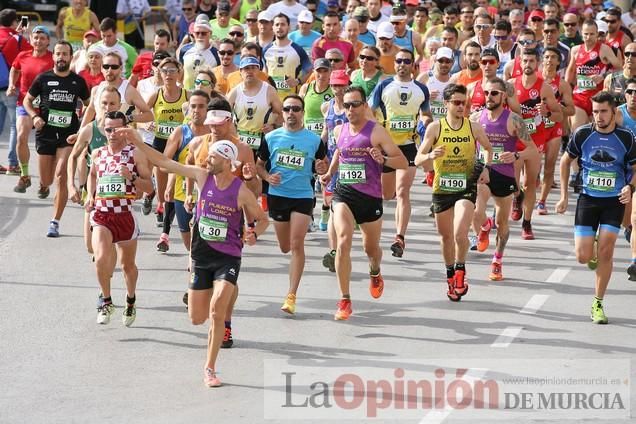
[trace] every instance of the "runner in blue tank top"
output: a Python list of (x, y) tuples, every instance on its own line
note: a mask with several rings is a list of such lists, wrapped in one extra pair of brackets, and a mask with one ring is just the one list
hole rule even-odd
[[(624, 82), (624, 89), (622, 93), (625, 103), (618, 107), (618, 112), (616, 116), (616, 124), (630, 130), (636, 135), (636, 78), (633, 77)], [(636, 221), (636, 216), (632, 217), (633, 210), (631, 202), (625, 205), (625, 211), (622, 224), (625, 230), (625, 236), (631, 247), (633, 263), (627, 270), (630, 281), (636, 281), (636, 240), (632, 240), (632, 230)], [(631, 173), (628, 173), (627, 179), (631, 179)]]
[[(571, 163), (576, 160), (580, 166), (583, 179), (583, 188), (577, 203), (575, 218), (575, 253), (579, 263), (589, 263), (596, 260), (596, 278), (595, 295), (591, 310), (591, 318), (594, 323), (607, 324), (608, 320), (604, 312), (602, 301), (609, 283), (613, 266), (613, 251), (623, 218), (624, 206), (631, 201), (636, 181), (636, 145), (634, 133), (627, 129), (615, 125), (616, 105), (614, 96), (608, 92), (603, 91), (592, 97), (592, 109), (593, 123), (581, 126), (574, 133), (561, 160), (561, 198), (556, 207), (557, 213), (565, 213), (568, 202), (568, 181)], [(631, 168), (632, 174), (631, 180), (626, 180), (626, 174)], [(594, 241), (598, 230), (598, 242)]]
[[(224, 320), (228, 308), (234, 294), (240, 269), (243, 244), (254, 245), (257, 239), (266, 229), (269, 223), (268, 218), (258, 205), (254, 195), (241, 180), (231, 172), (238, 163), (238, 149), (232, 141), (224, 140), (209, 143), (208, 149), (207, 168), (181, 164), (166, 157), (145, 144), (136, 129), (119, 129), (143, 152), (154, 165), (165, 169), (170, 172), (195, 180), (200, 191), (193, 228), (193, 234), (191, 250), (192, 264), (191, 282), (188, 294), (190, 319), (194, 325), (201, 325), (207, 320), (210, 310), (215, 310), (210, 325), (207, 354), (204, 370), (204, 383), (209, 387), (217, 387), (222, 384), (217, 375), (216, 360), (223, 340), (225, 327)], [(249, 223), (247, 232), (243, 234), (243, 216)], [(255, 175), (245, 175), (245, 167), (243, 177), (254, 179)]]
[(351, 241), (355, 224), (359, 224), (364, 239), (364, 250), (369, 258), (370, 274), (370, 292), (373, 298), (379, 298), (383, 294), (384, 283), (380, 270), (382, 252), (379, 245), (382, 226), (382, 218), (383, 213), (381, 175), (383, 164), (396, 169), (406, 169), (408, 165), (407, 159), (393, 142), (386, 129), (367, 118), (369, 112), (364, 91), (360, 87), (350, 86), (345, 91), (343, 104), (349, 121), (333, 130), (337, 143), (337, 147), (328, 172), (320, 178), (323, 184), (329, 183), (333, 175), (338, 174), (338, 180), (332, 201), (333, 221), (337, 236), (337, 246), (335, 259), (336, 273), (339, 283), (342, 297), (334, 318), (338, 320), (347, 320), (352, 312), (350, 293), (351, 261)]

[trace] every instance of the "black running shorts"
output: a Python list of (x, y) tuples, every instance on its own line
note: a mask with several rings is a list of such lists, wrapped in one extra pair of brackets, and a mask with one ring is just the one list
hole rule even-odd
[(375, 198), (358, 191), (353, 188), (346, 185), (337, 184), (333, 194), (332, 203), (332, 210), (335, 203), (345, 203), (351, 211), (357, 224), (362, 224), (375, 221), (381, 218), (383, 214), (383, 200), (380, 198)]

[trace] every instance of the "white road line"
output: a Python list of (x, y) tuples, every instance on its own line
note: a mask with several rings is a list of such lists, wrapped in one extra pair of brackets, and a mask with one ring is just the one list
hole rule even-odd
[(524, 327), (512, 326), (504, 329), (501, 335), (492, 343), (491, 347), (496, 348), (507, 348), (519, 334)]
[(571, 270), (571, 268), (556, 268), (552, 273), (546, 280), (547, 283), (559, 283), (563, 281), (563, 280)]
[(526, 314), (534, 314), (540, 309), (550, 296), (548, 295), (533, 295), (524, 307), (519, 313)]

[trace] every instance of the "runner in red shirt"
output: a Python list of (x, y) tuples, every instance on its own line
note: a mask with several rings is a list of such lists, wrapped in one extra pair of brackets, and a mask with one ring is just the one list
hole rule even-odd
[[(472, 83), (467, 86), (467, 92), (468, 104), (466, 108), (466, 116), (469, 117), (472, 113), (480, 111), (486, 107), (486, 97), (484, 93), (483, 87), (487, 82), (495, 77), (500, 64), (499, 56), (495, 48), (487, 48), (482, 51), (480, 59), (480, 66), (483, 76), (481, 80)], [(506, 93), (507, 97), (507, 101), (505, 107), (520, 115), (522, 110), (516, 97), (514, 88), (511, 83), (506, 83), (507, 89)]]
[(138, 81), (151, 77), (153, 74), (153, 57), (156, 52), (161, 51), (167, 51), (169, 50), (172, 38), (169, 32), (164, 29), (160, 29), (155, 33), (154, 40), (154, 51), (150, 52), (150, 51), (142, 53), (138, 56), (132, 70), (132, 74), (128, 81), (136, 88)]
[(522, 70), (520, 58), (521, 56), (521, 51), (526, 48), (538, 48), (538, 41), (536, 40), (534, 31), (526, 28), (521, 31), (521, 32), (517, 40), (517, 45), (515, 49), (515, 55), (514, 59), (509, 61), (504, 67), (504, 80), (508, 80), (522, 75), (523, 71)]
[(86, 68), (78, 72), (78, 75), (84, 79), (89, 89), (90, 90), (105, 80), (102, 70), (103, 51), (98, 46), (92, 45), (86, 53), (87, 57)]

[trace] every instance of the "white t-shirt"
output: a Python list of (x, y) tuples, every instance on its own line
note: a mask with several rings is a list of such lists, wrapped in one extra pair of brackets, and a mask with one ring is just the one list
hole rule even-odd
[(307, 10), (306, 6), (296, 2), (293, 6), (289, 6), (285, 4), (285, 2), (281, 0), (269, 6), (267, 10), (272, 18), (280, 13), (282, 13), (289, 17), (290, 21), (290, 32), (297, 29), (297, 22), (298, 16), (302, 10)]
[[(160, 86), (154, 84), (153, 77), (149, 77), (138, 82), (137, 89), (145, 102), (149, 100), (151, 96), (157, 92)], [(137, 124), (137, 128), (146, 144), (152, 145), (155, 136), (153, 128), (155, 123), (152, 121), (147, 123)]]

